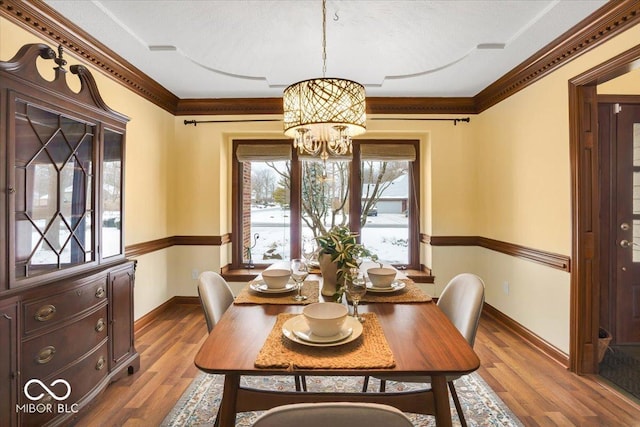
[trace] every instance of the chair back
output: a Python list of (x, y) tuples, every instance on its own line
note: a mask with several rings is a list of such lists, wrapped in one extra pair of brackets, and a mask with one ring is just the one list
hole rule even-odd
[(472, 346), (474, 345), (475, 337), (484, 301), (484, 293), (485, 287), (483, 281), (478, 276), (468, 273), (463, 273), (454, 277), (446, 286), (438, 300), (438, 305), (468, 342)]
[(230, 287), (223, 277), (216, 273), (211, 271), (206, 271), (201, 273), (198, 279), (198, 293), (204, 312), (209, 333), (220, 319), (229, 306), (233, 303), (233, 294)]
[(370, 403), (336, 402), (329, 402), (325, 403), (312, 403), (290, 404), (272, 408), (261, 415), (252, 426), (255, 427), (297, 427), (301, 426), (308, 427), (369, 427), (374, 426), (397, 427), (413, 427), (412, 423), (402, 412), (395, 408), (387, 405)]

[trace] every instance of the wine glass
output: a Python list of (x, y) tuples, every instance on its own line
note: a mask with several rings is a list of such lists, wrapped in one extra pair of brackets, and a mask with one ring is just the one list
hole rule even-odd
[(296, 301), (303, 301), (307, 299), (308, 296), (302, 295), (302, 285), (309, 273), (307, 262), (303, 259), (293, 259), (291, 262), (291, 275), (292, 279), (296, 282), (297, 288), (297, 294), (292, 298)]
[(302, 253), (303, 257), (307, 262), (311, 263), (317, 260), (317, 249), (315, 239), (311, 238), (303, 238), (302, 247)]
[(358, 305), (360, 300), (366, 293), (366, 282), (362, 273), (356, 268), (351, 268), (348, 276), (346, 282), (346, 291), (353, 303), (354, 310), (353, 311), (353, 317), (359, 321), (363, 323), (365, 319), (359, 315), (358, 310)]

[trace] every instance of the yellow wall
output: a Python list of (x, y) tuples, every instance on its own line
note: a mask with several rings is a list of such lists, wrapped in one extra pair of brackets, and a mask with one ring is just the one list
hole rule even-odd
[[(571, 191), (569, 145), (568, 80), (618, 54), (635, 46), (640, 38), (640, 26), (635, 26), (609, 42), (583, 55), (546, 77), (484, 112), (472, 124), (473, 138), (477, 148), (478, 235), (571, 256)], [(490, 251), (480, 249), (477, 265), (478, 272), (486, 281), (488, 303), (568, 354), (569, 342), (569, 318), (570, 274)], [(635, 84), (637, 94), (637, 79), (621, 78), (625, 85)]]
[(631, 95), (640, 95), (640, 68), (614, 79), (599, 85), (598, 84), (597, 90), (598, 94)]

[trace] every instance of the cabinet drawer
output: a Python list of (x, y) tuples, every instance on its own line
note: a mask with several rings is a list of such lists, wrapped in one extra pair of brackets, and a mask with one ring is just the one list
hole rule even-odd
[(107, 305), (105, 304), (98, 310), (90, 313), (80, 320), (48, 333), (23, 341), (22, 366), (23, 377), (27, 380), (34, 378), (38, 379), (43, 378), (73, 362), (98, 345), (107, 338)]
[(27, 335), (39, 329), (53, 325), (68, 319), (106, 300), (107, 294), (107, 281), (105, 276), (84, 285), (78, 286), (60, 293), (36, 300), (32, 300), (24, 302), (24, 334)]
[[(41, 426), (55, 416), (68, 414), (70, 412), (76, 411), (80, 408), (72, 405), (77, 404), (95, 387), (101, 383), (108, 373), (108, 344), (106, 342), (97, 349), (73, 365), (56, 375), (40, 380), (48, 386), (57, 379), (62, 379), (68, 382), (71, 389), (70, 395), (62, 401), (57, 401), (37, 384), (30, 385), (29, 391), (31, 395), (45, 394), (40, 400), (33, 402), (22, 396), (22, 403), (32, 403), (52, 406), (39, 408), (50, 408), (51, 412), (43, 411), (39, 413), (33, 409), (30, 414), (28, 410), (22, 412), (21, 426)], [(67, 391), (66, 385), (58, 384), (50, 389), (59, 396), (63, 396)], [(25, 378), (21, 390), (29, 379)]]

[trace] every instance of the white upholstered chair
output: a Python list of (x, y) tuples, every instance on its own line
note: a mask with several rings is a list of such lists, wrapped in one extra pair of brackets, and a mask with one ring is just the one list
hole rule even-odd
[(325, 403), (311, 403), (291, 404), (275, 407), (262, 414), (252, 427), (370, 427), (376, 426), (393, 427), (413, 427), (411, 421), (400, 411), (392, 406), (370, 403), (334, 402)]
[(224, 313), (233, 302), (234, 297), (230, 287), (224, 278), (215, 272), (210, 271), (206, 271), (201, 273), (198, 279), (198, 293), (205, 317), (209, 333), (211, 332)]
[[(211, 271), (204, 271), (199, 276), (197, 289), (201, 304), (205, 315), (208, 331), (211, 332), (229, 306), (233, 303), (234, 297), (231, 288), (223, 277), (216, 273)], [(306, 391), (306, 382), (304, 376), (294, 375), (296, 391), (302, 390)]]
[[(473, 346), (484, 301), (484, 283), (478, 276), (468, 273), (464, 273), (456, 276), (447, 284), (438, 301), (438, 307), (442, 310), (471, 346)], [(375, 376), (380, 379), (380, 391), (384, 393), (387, 380), (417, 383), (431, 383), (430, 376), (401, 377), (383, 376)], [(466, 426), (463, 412), (453, 382), (461, 376), (447, 376), (447, 382), (462, 426)], [(365, 377), (363, 391), (367, 390), (369, 377)]]

